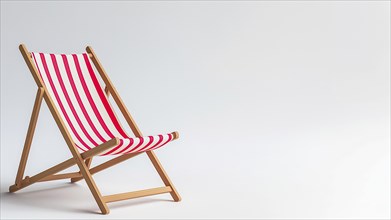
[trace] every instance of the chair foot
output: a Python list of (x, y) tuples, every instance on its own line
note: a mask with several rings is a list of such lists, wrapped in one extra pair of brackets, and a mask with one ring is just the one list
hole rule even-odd
[(172, 192), (171, 195), (174, 201), (176, 202), (180, 202), (182, 200), (180, 196), (181, 195), (175, 194)]
[(102, 214), (104, 215), (108, 215), (110, 212), (110, 210), (108, 209), (104, 209), (106, 210), (101, 210)]
[(16, 192), (19, 188), (16, 184), (15, 185), (11, 185), (9, 188), (9, 192), (11, 193)]

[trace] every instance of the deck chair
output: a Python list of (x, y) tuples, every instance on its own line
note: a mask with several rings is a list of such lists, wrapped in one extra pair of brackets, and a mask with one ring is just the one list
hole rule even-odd
[[(165, 193), (170, 193), (174, 201), (180, 202), (181, 198), (155, 154), (153, 150), (157, 149), (179, 137), (178, 132), (149, 136), (143, 136), (102, 66), (91, 46), (86, 48), (87, 53), (66, 55), (60, 54), (30, 53), (22, 43), (19, 48), (26, 63), (38, 87), (37, 93), (17, 174), (15, 184), (10, 186), (9, 191), (14, 192), (37, 182), (65, 179), (69, 179), (74, 182), (84, 179), (103, 214), (109, 214), (107, 203), (134, 198)], [(72, 154), (71, 158), (36, 175), (23, 177), (42, 100), (46, 102)], [(156, 188), (118, 194), (102, 196), (93, 179), (92, 175), (133, 157), (145, 152), (160, 176), (165, 186)], [(135, 137), (129, 136), (122, 127), (108, 99), (110, 93), (127, 122)], [(94, 167), (90, 168), (92, 157), (97, 156), (116, 155), (114, 158)], [(62, 174), (57, 173), (68, 168), (76, 164), (80, 171)], [(92, 64), (94, 65), (105, 85), (104, 90), (99, 81)]]

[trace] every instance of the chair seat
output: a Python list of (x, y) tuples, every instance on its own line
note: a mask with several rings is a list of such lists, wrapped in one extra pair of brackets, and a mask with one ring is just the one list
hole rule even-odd
[(152, 136), (148, 136), (137, 138), (132, 138), (126, 133), (116, 115), (105, 93), (91, 64), (88, 53), (78, 54), (56, 54), (36, 53), (32, 52), (32, 57), (39, 74), (46, 87), (47, 92), (53, 100), (55, 107), (59, 110), (59, 114), (71, 136), (72, 140), (79, 151), (84, 152), (116, 137), (119, 139), (119, 145), (99, 155), (113, 155), (133, 153), (147, 151), (156, 149), (175, 139), (173, 134), (163, 134)]
[(143, 152), (147, 151), (154, 150), (161, 147), (171, 141), (175, 139), (173, 133), (169, 133), (167, 134), (161, 134), (153, 136), (147, 136), (136, 138), (123, 138), (119, 137), (119, 144), (108, 150), (101, 153), (100, 156), (113, 155), (127, 154), (132, 153)]

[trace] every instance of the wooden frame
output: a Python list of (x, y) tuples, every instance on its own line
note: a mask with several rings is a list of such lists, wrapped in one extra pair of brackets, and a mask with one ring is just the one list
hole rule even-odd
[[(175, 202), (179, 202), (181, 198), (153, 151), (147, 151), (146, 153), (165, 185), (164, 187), (150, 189), (104, 196), (102, 196), (91, 175), (115, 165), (140, 154), (136, 153), (122, 155), (105, 162), (92, 168), (90, 168), (92, 158), (102, 152), (118, 145), (118, 139), (114, 138), (102, 144), (83, 153), (79, 152), (74, 143), (50, 96), (48, 94), (45, 86), (34, 64), (30, 54), (25, 45), (21, 44), (19, 48), (26, 63), (38, 87), (35, 101), (28, 129), (22, 154), (14, 185), (9, 186), (9, 192), (15, 192), (32, 184), (37, 182), (57, 180), (70, 178), (72, 183), (83, 179), (85, 180), (103, 215), (108, 214), (109, 210), (107, 203), (134, 198), (165, 193), (170, 193)], [(41, 105), (43, 99), (45, 100), (68, 146), (72, 154), (72, 158), (65, 161), (31, 177), (27, 176), (23, 178), (24, 173)], [(142, 134), (106, 73), (93, 50), (89, 45), (86, 50), (104, 82), (106, 86), (105, 89), (106, 94), (112, 96), (136, 137), (142, 137)], [(81, 171), (71, 173), (59, 174), (55, 174), (76, 164)], [(179, 137), (178, 133), (174, 131), (174, 140)]]

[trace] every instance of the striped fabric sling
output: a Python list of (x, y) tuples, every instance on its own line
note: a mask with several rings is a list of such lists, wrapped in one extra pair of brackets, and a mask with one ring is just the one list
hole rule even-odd
[(115, 155), (142, 152), (156, 149), (161, 147), (174, 139), (174, 135), (172, 133), (141, 137), (135, 138), (128, 135), (122, 127), (111, 106), (106, 95), (99, 82), (87, 53), (66, 55), (64, 54), (56, 54), (36, 53), (32, 52), (32, 57), (40, 75), (61, 116), (76, 145), (82, 153), (101, 144), (106, 142), (115, 137), (119, 138), (119, 144), (112, 148), (99, 154), (102, 155)]

